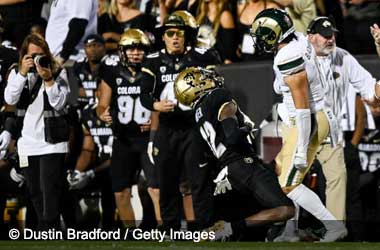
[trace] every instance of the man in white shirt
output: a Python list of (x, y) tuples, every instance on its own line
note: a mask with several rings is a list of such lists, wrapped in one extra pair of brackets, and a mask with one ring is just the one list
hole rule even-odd
[[(320, 146), (316, 157), (321, 164), (323, 172), (326, 178), (326, 206), (333, 215), (339, 220), (345, 220), (346, 216), (346, 197), (347, 177), (345, 159), (343, 148), (344, 141), (342, 127), (351, 127), (346, 125), (351, 115), (347, 115), (343, 116), (343, 112), (346, 106), (350, 86), (365, 99), (371, 99), (374, 95), (375, 85), (376, 81), (368, 71), (363, 68), (351, 54), (343, 49), (336, 47), (336, 34), (338, 31), (331, 20), (326, 17), (316, 17), (310, 24), (308, 28), (308, 39), (314, 47), (317, 55), (317, 59), (316, 63), (325, 93), (325, 105), (332, 110), (338, 121), (336, 129), (338, 132), (338, 140), (334, 148), (330, 137)], [(359, 142), (363, 128), (354, 132), (359, 134), (353, 136), (346, 143), (346, 148), (355, 148)], [(353, 100), (353, 111), (355, 111), (355, 94)], [(355, 126), (355, 113), (353, 113), (353, 120), (352, 125)], [(347, 172), (352, 167), (347, 165)], [(356, 149), (356, 155), (358, 159), (358, 153)]]
[(97, 0), (53, 0), (50, 11), (50, 15), (46, 30), (46, 40), (53, 55), (57, 58), (59, 63), (63, 63), (70, 58), (74, 60), (78, 59), (84, 55), (83, 46), (84, 42), (84, 38), (91, 34), (97, 34), (97, 7), (98, 5)]

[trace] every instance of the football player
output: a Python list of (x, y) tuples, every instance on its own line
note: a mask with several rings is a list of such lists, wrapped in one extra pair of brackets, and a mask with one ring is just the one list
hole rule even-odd
[(278, 184), (275, 174), (261, 164), (254, 151), (252, 144), (247, 137), (253, 130), (252, 121), (240, 111), (239, 107), (229, 91), (223, 87), (224, 80), (212, 71), (197, 67), (191, 67), (182, 71), (175, 80), (174, 87), (175, 96), (182, 105), (190, 106), (195, 112), (193, 118), (196, 123), (197, 132), (208, 145), (217, 161), (217, 168), (219, 173), (214, 181), (215, 185), (214, 196), (224, 193), (228, 190), (234, 190), (244, 195), (246, 206), (251, 200), (255, 201), (260, 210), (242, 219), (239, 224), (243, 227), (263, 225), (263, 224), (286, 220), (294, 216), (294, 207), (292, 202), (283, 192)]
[(143, 169), (148, 181), (149, 192), (155, 205), (156, 214), (159, 215), (158, 208), (158, 193), (156, 181), (152, 174), (153, 169), (148, 157), (146, 150), (148, 142), (151, 119), (151, 112), (142, 106), (140, 99), (142, 79), (141, 67), (141, 63), (147, 50), (149, 49), (150, 43), (149, 39), (141, 30), (135, 29), (130, 29), (122, 34), (119, 44), (119, 56), (113, 55), (106, 58), (101, 66), (99, 73), (101, 80), (99, 87), (99, 103), (97, 109), (98, 117), (103, 121), (112, 125), (114, 137), (111, 164), (111, 172), (112, 186), (115, 193), (116, 202), (120, 217), (125, 227), (135, 227), (135, 216), (130, 202), (131, 196), (131, 187), (134, 183), (134, 178), (138, 170)]
[[(282, 119), (286, 125), (282, 128), (283, 146), (276, 158), (277, 169), (280, 184), (283, 190), (295, 203), (309, 212), (323, 223), (327, 230), (326, 235), (320, 240), (324, 242), (335, 241), (346, 236), (348, 232), (342, 222), (338, 221), (326, 208), (318, 196), (311, 190), (301, 183), (309, 170), (319, 146), (329, 133), (332, 137), (336, 137), (336, 119), (331, 110), (324, 110), (324, 92), (315, 63), (316, 57), (314, 49), (303, 34), (295, 32), (292, 20), (285, 11), (278, 9), (266, 9), (259, 13), (252, 24), (251, 33), (257, 51), (267, 53), (276, 52), (273, 66), (276, 77), (274, 84), (274, 88), (277, 93), (283, 95), (283, 102), (289, 117)], [(297, 241), (299, 237), (295, 236), (295, 220), (288, 222), (284, 232), (276, 241)]]
[[(142, 91), (141, 100), (143, 105), (150, 110), (159, 112), (159, 126), (154, 138), (154, 149), (150, 150), (154, 155), (155, 168), (158, 172), (160, 183), (160, 206), (163, 223), (162, 230), (168, 230), (171, 228), (175, 230), (180, 229), (181, 215), (181, 205), (180, 192), (179, 188), (184, 171), (187, 171), (195, 161), (192, 151), (192, 130), (194, 126), (194, 122), (192, 118), (193, 112), (190, 108), (178, 102), (174, 95), (173, 84), (176, 77), (181, 71), (187, 67), (194, 66), (207, 66), (211, 67), (221, 63), (220, 59), (214, 52), (189, 46), (195, 38), (194, 33), (190, 27), (186, 23), (182, 16), (176, 14), (172, 14), (165, 20), (164, 24), (160, 29), (165, 46), (165, 48), (148, 56), (143, 68), (146, 78), (143, 83), (144, 87)], [(188, 187), (182, 190), (182, 192), (188, 200), (185, 208), (192, 208), (189, 193)]]

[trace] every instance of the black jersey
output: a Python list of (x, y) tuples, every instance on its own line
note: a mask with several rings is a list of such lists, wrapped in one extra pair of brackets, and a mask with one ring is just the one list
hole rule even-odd
[[(175, 98), (173, 85), (176, 78), (181, 71), (188, 67), (197, 66), (203, 67), (220, 64), (220, 58), (213, 51), (195, 48), (196, 49), (189, 49), (185, 54), (177, 55), (168, 55), (164, 49), (148, 56), (144, 63), (144, 68), (148, 69), (155, 77), (149, 83), (149, 80), (145, 80), (143, 84), (150, 86), (144, 87), (143, 95), (147, 94), (146, 91), (153, 91), (152, 97), (156, 100), (169, 100), (175, 103), (175, 108), (173, 112), (164, 113), (160, 113), (160, 124), (165, 124), (165, 126), (182, 128), (190, 127), (194, 124), (193, 119), (193, 112), (190, 107), (180, 104)], [(151, 105), (144, 103), (145, 97), (142, 101), (144, 106), (150, 109), (152, 109)]]
[(96, 110), (97, 104), (91, 104), (93, 105), (88, 105), (83, 109), (82, 114), (82, 123), (84, 127), (88, 130), (92, 137), (97, 147), (97, 151), (99, 159), (103, 161), (110, 159), (112, 154), (113, 135), (111, 127), (104, 122), (99, 119), (96, 114)]
[[(209, 146), (214, 155), (222, 166), (238, 159), (241, 159), (247, 156), (254, 156), (254, 151), (252, 145), (248, 140), (248, 138), (242, 138), (241, 143), (234, 145), (227, 145), (223, 128), (221, 123), (218, 119), (219, 112), (223, 105), (232, 101), (233, 99), (229, 91), (223, 88), (218, 88), (204, 95), (195, 106), (195, 120), (200, 133)], [(236, 116), (240, 127), (244, 127), (244, 119), (238, 108)]]
[(0, 105), (2, 106), (4, 102), (3, 100), (4, 96), (4, 91), (6, 84), (6, 80), (8, 71), (11, 65), (18, 62), (19, 56), (17, 50), (14, 48), (1, 45), (0, 48)]
[(380, 168), (380, 131), (378, 130), (366, 130), (358, 146), (360, 160), (361, 162), (362, 172), (374, 172)]
[(97, 88), (99, 81), (98, 73), (97, 71), (93, 73), (91, 71), (89, 63), (87, 59), (88, 58), (85, 58), (81, 60), (76, 62), (75, 63), (73, 67), (74, 75), (78, 83), (78, 87), (84, 89), (85, 91), (86, 97), (78, 97), (78, 101), (81, 106), (83, 107), (88, 104), (92, 104), (95, 103), (95, 92)]
[(126, 67), (122, 65), (118, 56), (113, 55), (106, 58), (103, 61), (99, 70), (99, 77), (106, 82), (112, 90), (111, 107), (111, 112), (113, 119), (113, 123), (114, 135), (123, 140), (131, 137), (144, 136), (149, 136), (149, 131), (145, 132), (141, 132), (140, 125), (149, 122), (151, 114), (151, 111), (143, 107), (140, 100), (142, 73), (139, 72), (135, 75)]

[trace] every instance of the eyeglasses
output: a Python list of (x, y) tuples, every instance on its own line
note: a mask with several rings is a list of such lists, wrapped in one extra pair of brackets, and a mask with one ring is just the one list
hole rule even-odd
[(170, 38), (174, 37), (175, 34), (178, 37), (182, 37), (180, 38), (184, 37), (185, 33), (185, 31), (183, 30), (179, 30), (173, 31), (175, 30), (169, 30), (165, 31), (165, 34)]

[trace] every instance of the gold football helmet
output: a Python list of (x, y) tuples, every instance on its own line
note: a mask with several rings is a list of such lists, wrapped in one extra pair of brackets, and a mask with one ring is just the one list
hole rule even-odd
[(128, 65), (128, 58), (126, 52), (127, 49), (132, 48), (139, 48), (145, 51), (146, 53), (149, 48), (150, 44), (150, 41), (148, 37), (139, 29), (130, 29), (126, 31), (121, 35), (121, 38), (118, 44), (119, 49), (119, 53), (121, 61), (123, 64)]
[(182, 104), (188, 106), (194, 106), (195, 101), (197, 100), (204, 94), (215, 88), (223, 86), (224, 81), (222, 77), (216, 75), (214, 71), (209, 70), (199, 67), (191, 67), (187, 68), (180, 73), (175, 80), (174, 85), (174, 92), (177, 100)]
[(193, 29), (197, 29), (198, 27), (197, 21), (196, 20), (192, 14), (187, 11), (183, 10), (179, 10), (174, 12), (170, 15), (175, 15), (181, 17), (184, 21), (186, 26), (187, 26)]

